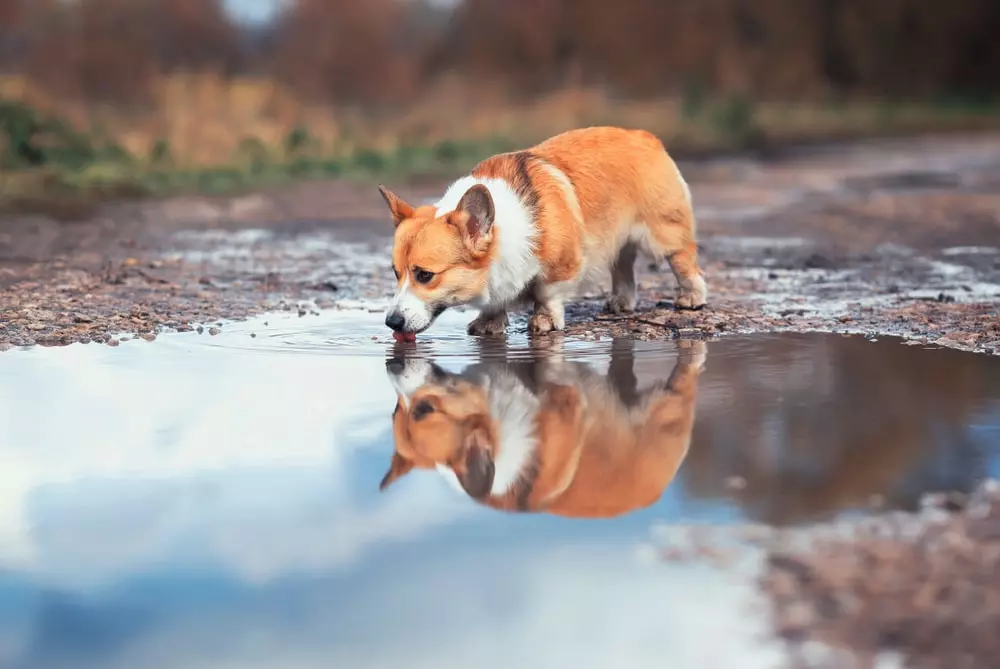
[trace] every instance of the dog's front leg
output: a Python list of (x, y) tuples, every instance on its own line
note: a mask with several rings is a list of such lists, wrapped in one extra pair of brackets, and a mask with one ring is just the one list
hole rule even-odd
[(565, 292), (561, 284), (543, 285), (537, 287), (535, 293), (535, 303), (534, 312), (528, 323), (529, 333), (537, 335), (565, 329), (565, 311), (564, 306)]
[(480, 313), (468, 326), (468, 334), (475, 336), (485, 336), (500, 335), (504, 334), (508, 325), (508, 318), (506, 310), (492, 310), (488, 308), (484, 308)]

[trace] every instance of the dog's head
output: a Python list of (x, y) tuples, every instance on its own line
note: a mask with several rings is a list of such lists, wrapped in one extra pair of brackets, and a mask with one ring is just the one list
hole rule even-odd
[(397, 392), (397, 402), (392, 417), (395, 448), (389, 469), (380, 483), (381, 491), (415, 468), (436, 469), (450, 478), (453, 476), (469, 496), (480, 501), (490, 493), (495, 475), (495, 427), (492, 423), (485, 389), (457, 375), (449, 374), (432, 363), (424, 360), (395, 358), (386, 362), (387, 373)]
[(484, 291), (487, 280), (495, 214), (494, 202), (488, 189), (482, 185), (474, 185), (467, 190), (453, 211), (440, 212), (433, 206), (413, 207), (383, 186), (378, 188), (389, 208), (395, 228), (392, 267), (397, 279), (397, 288), (386, 316), (386, 325), (397, 332), (415, 334), (427, 329), (442, 312), (449, 307), (471, 302)]

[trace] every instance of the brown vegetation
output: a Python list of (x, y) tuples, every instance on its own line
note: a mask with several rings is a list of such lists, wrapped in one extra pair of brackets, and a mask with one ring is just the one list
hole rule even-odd
[[(178, 159), (194, 163), (227, 161), (249, 137), (273, 146), (299, 125), (327, 144), (433, 142), (445, 137), (507, 133), (542, 134), (576, 124), (602, 122), (639, 123), (673, 135), (683, 120), (706, 114), (711, 100), (766, 100), (824, 106), (834, 101), (893, 97), (925, 100), (943, 95), (993, 96), (1000, 85), (1000, 4), (990, 0), (685, 0), (464, 0), (453, 10), (438, 9), (423, 0), (294, 0), (267, 27), (234, 24), (217, 0), (0, 0), (0, 96), (21, 98), (46, 111), (58, 111), (84, 130), (102, 127), (125, 147), (143, 155), (164, 140)], [(743, 102), (713, 112), (716, 125), (746, 124)]]

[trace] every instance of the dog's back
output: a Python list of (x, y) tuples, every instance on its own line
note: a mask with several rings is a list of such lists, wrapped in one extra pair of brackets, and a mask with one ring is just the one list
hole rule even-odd
[(488, 500), (489, 505), (510, 510), (541, 511), (568, 517), (610, 517), (648, 506), (656, 501), (674, 477), (688, 450), (693, 426), (699, 365), (689, 360), (680, 360), (668, 381), (640, 395), (635, 406), (626, 406), (610, 378), (597, 375), (581, 364), (568, 380), (564, 371), (559, 374), (563, 377), (543, 382), (539, 396), (541, 401), (538, 419), (537, 471), (529, 493), (522, 496), (519, 510), (514, 499)]

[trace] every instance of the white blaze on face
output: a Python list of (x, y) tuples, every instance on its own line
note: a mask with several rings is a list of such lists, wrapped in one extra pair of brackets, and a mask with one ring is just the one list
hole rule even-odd
[(463, 495), (467, 495), (465, 490), (453, 469), (447, 465), (443, 464), (436, 464), (436, 470), (447, 482), (450, 486)]
[(389, 307), (389, 313), (398, 313), (403, 316), (405, 322), (404, 330), (408, 332), (419, 332), (429, 327), (433, 319), (431, 311), (423, 301), (413, 293), (409, 278), (408, 276), (397, 290)]
[(432, 378), (432, 364), (426, 360), (416, 359), (405, 359), (403, 372), (389, 372), (390, 380), (395, 390), (403, 399), (404, 404), (408, 410), (411, 396)]

